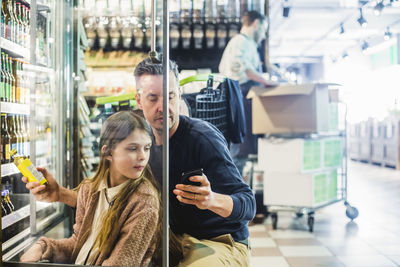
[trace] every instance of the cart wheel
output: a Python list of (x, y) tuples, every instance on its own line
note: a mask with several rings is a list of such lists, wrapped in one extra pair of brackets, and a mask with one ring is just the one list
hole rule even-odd
[(346, 207), (346, 216), (352, 220), (353, 220), (358, 217), (359, 213), (357, 208), (353, 207), (349, 204), (347, 202), (345, 203)]
[(309, 232), (313, 232), (314, 222), (314, 217), (313, 215), (309, 215), (308, 218), (307, 223), (308, 221)]
[(277, 228), (278, 217), (277, 213), (272, 213), (271, 216), (272, 223), (272, 227), (275, 231)]

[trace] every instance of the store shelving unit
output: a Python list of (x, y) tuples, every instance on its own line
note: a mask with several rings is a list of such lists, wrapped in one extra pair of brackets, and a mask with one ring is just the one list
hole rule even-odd
[(25, 104), (12, 103), (8, 102), (1, 102), (1, 113), (11, 114), (22, 115), (30, 115), (30, 109), (29, 105)]
[(94, 160), (93, 143), (95, 139), (90, 129), (90, 110), (85, 99), (82, 94), (86, 93), (88, 90), (86, 85), (87, 77), (87, 70), (85, 62), (85, 51), (88, 47), (88, 41), (79, 11), (78, 10), (74, 25), (75, 30), (74, 33), (75, 37), (74, 64), (74, 111), (74, 125), (80, 131), (74, 131), (73, 141), (75, 145), (74, 148), (74, 154), (75, 158), (74, 163), (74, 179), (73, 183), (76, 187), (82, 180), (92, 176), (94, 169)]
[(29, 61), (30, 57), (30, 53), (29, 49), (25, 48), (6, 39), (2, 37), (0, 39), (0, 45), (1, 49), (6, 51), (6, 52), (12, 56), (17, 58), (21, 58), (25, 59)]
[[(23, 69), (15, 71), (17, 75), (25, 76), (26, 86), (29, 91), (27, 103), (0, 102), (0, 112), (9, 116), (19, 116), (26, 121), (26, 133), (29, 138), (23, 140), (30, 143), (25, 147), (30, 148), (23, 153), (28, 156), (35, 166), (45, 167), (49, 172), (53, 174), (59, 184), (66, 186), (65, 179), (66, 170), (69, 166), (71, 152), (65, 144), (70, 127), (68, 127), (69, 118), (68, 101), (64, 94), (68, 92), (69, 88), (64, 75), (68, 74), (71, 66), (64, 60), (63, 56), (70, 54), (71, 47), (63, 47), (64, 39), (71, 34), (67, 27), (68, 21), (67, 11), (72, 9), (72, 4), (59, 5), (58, 1), (53, 0), (27, 1), (19, 1), (30, 8), (30, 45), (29, 49), (4, 38), (0, 37), (0, 49), (14, 59), (23, 59)], [(12, 212), (9, 212), (1, 218), (2, 226), (2, 261), (19, 260), (20, 253), (38, 239), (38, 235), (52, 227), (65, 216), (62, 204), (37, 202), (29, 193), (21, 179), (22, 175), (13, 163), (1, 164), (1, 186), (10, 190), (9, 196), (15, 208)], [(55, 90), (62, 87), (66, 90)]]

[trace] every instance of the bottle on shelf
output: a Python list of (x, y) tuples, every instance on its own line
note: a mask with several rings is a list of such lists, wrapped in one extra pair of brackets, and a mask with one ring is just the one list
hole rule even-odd
[(15, 128), (19, 138), (18, 146), (17, 151), (20, 151), (21, 154), (25, 154), (24, 147), (24, 136), (22, 130), (20, 126), (19, 119), (20, 116), (16, 115), (14, 118)]
[(1, 213), (2, 217), (6, 216), (8, 213), (8, 212), (5, 206), (5, 202), (4, 197), (2, 192), (1, 194)]
[(26, 116), (21, 116), (22, 129), (23, 129), (25, 141), (25, 155), (29, 157), (30, 155), (30, 140), (29, 123), (29, 118)]
[(7, 38), (8, 26), (8, 15), (6, 11), (6, 1), (2, 1), (1, 18), (1, 37), (3, 38)]
[(15, 208), (9, 196), (10, 193), (9, 190), (4, 190), (5, 192), (5, 201), (10, 211), (10, 213), (15, 210)]
[(30, 47), (30, 10), (27, 6), (23, 6), (24, 22), (25, 25), (24, 30), (24, 37), (25, 47), (29, 49)]
[(20, 93), (19, 78), (17, 74), (17, 68), (18, 68), (17, 64), (18, 60), (16, 59), (12, 59), (11, 62), (11, 72), (15, 82), (14, 83), (15, 86), (14, 91), (14, 102), (17, 103), (21, 103), (20, 98)]
[(14, 42), (17, 44), (21, 45), (20, 33), (20, 29), (22, 29), (22, 27), (20, 19), (18, 17), (18, 6), (16, 1), (14, 0), (12, 0), (12, 6), (14, 19), (15, 23), (14, 28)]
[(10, 102), (10, 95), (11, 91), (10, 88), (11, 88), (10, 84), (11, 79), (7, 71), (7, 65), (6, 54), (3, 52), (1, 52), (2, 60), (2, 71), (4, 75), (4, 92), (3, 101), (8, 102)]
[[(18, 146), (18, 137), (16, 133), (15, 134), (15, 129), (13, 127), (13, 116), (9, 116), (8, 115), (7, 120), (8, 125), (7, 125), (10, 136), (10, 152), (12, 149), (16, 149)], [(11, 158), (11, 155), (10, 156)]]
[(251, 0), (240, 0), (240, 16), (243, 16), (247, 11), (252, 10), (251, 5), (252, 7)]
[(22, 146), (23, 138), (20, 132), (17, 121), (17, 115), (13, 115), (15, 116), (12, 116), (12, 126), (16, 136), (17, 140), (17, 144), (16, 146), (11, 148), (11, 149), (15, 149), (14, 148), (18, 151), (20, 151), (23, 155)]
[(15, 87), (16, 91), (15, 93), (16, 103), (22, 103), (21, 98), (21, 90), (22, 92), (21, 85), (22, 85), (21, 81), (20, 62), (18, 59), (13, 59), (13, 73), (15, 81)]
[(192, 3), (192, 14), (193, 12), (192, 21), (192, 27), (191, 48), (200, 49), (204, 48), (203, 47), (204, 31), (204, 4), (205, 4), (204, 0), (194, 0)]
[(8, 205), (6, 197), (7, 193), (6, 190), (1, 190), (1, 195), (2, 201), (1, 199), (2, 211), (2, 215), (4, 216), (10, 214), (12, 211), (11, 207), (9, 206), (11, 205)]
[(7, 95), (6, 92), (8, 84), (8, 77), (5, 72), (5, 70), (3, 56), (4, 53), (2, 53), (2, 60), (1, 72), (1, 79), (0, 96), (0, 101), (7, 101), (6, 96)]
[(203, 40), (203, 47), (207, 49), (211, 49), (215, 47), (216, 47), (216, 38), (217, 40), (216, 32), (216, 28), (217, 6), (217, 1), (215, 0), (206, 0), (205, 3), (205, 34), (204, 36), (205, 40)]
[(11, 20), (10, 38), (10, 42), (11, 41), (15, 43), (17, 42), (16, 37), (17, 22), (16, 17), (14, 11), (14, 1), (12, 0), (8, 0), (8, 9), (10, 14)]
[(13, 148), (10, 152), (11, 159), (12, 161), (17, 167), (23, 175), (27, 178), (29, 182), (39, 182), (42, 186), (43, 184), (47, 185), (48, 183), (47, 181), (41, 172), (37, 171), (37, 169), (27, 157), (23, 155), (17, 155), (17, 150)]
[(12, 58), (6, 54), (6, 60), (7, 70), (10, 80), (10, 102), (16, 103), (16, 95), (15, 80), (12, 69)]
[(5, 114), (1, 114), (1, 149), (2, 153), (1, 160), (2, 158), (1, 164), (10, 163), (10, 153), (9, 155), (10, 150), (11, 136), (10, 136), (7, 124), (7, 115)]
[(265, 0), (253, 0), (252, 10), (258, 10), (261, 14), (265, 14)]
[(20, 81), (19, 79), (20, 85), (20, 99), (21, 103), (26, 104), (28, 104), (30, 100), (29, 80), (29, 78), (27, 75), (26, 71), (24, 71), (24, 66), (29, 63), (21, 61), (19, 63), (19, 69), (20, 77), (19, 75)]
[(23, 19), (22, 4), (19, 2), (17, 2), (16, 7), (16, 11), (18, 24), (18, 28), (17, 32), (18, 32), (17, 38), (18, 40), (18, 44), (25, 47), (24, 36), (24, 27), (25, 27)]
[(37, 33), (36, 44), (36, 50), (37, 58), (38, 62), (42, 64), (47, 65), (47, 51), (46, 44), (47, 46), (46, 35), (47, 19), (42, 15), (38, 15), (37, 18), (37, 28), (36, 35)]
[(104, 106), (104, 113), (103, 111), (100, 115), (99, 113), (98, 122), (102, 125), (104, 123), (107, 118), (113, 114), (112, 104), (110, 103), (105, 103)]
[(47, 155), (50, 156), (52, 152), (52, 138), (51, 123), (49, 122), (46, 123), (45, 133), (47, 148)]

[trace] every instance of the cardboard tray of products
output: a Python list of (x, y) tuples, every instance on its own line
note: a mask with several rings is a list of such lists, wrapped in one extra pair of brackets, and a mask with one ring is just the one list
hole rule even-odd
[(337, 115), (338, 89), (340, 85), (331, 83), (311, 83), (298, 85), (288, 84), (283, 84), (273, 88), (267, 88), (258, 86), (252, 87), (247, 96), (248, 99), (252, 99), (252, 116), (253, 128), (252, 130), (254, 134), (311, 133), (325, 132), (337, 130)]

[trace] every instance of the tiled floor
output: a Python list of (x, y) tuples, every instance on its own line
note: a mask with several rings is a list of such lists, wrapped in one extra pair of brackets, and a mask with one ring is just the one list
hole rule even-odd
[(297, 218), (291, 213), (278, 213), (278, 229), (273, 231), (269, 217), (263, 224), (254, 225), (250, 227), (250, 237), (252, 249), (251, 267), (311, 267), (318, 266), (325, 267), (342, 266), (355, 267), (374, 266), (379, 267), (400, 266), (400, 171), (356, 162), (349, 162), (348, 185), (348, 201), (360, 211), (359, 217), (352, 222), (346, 217), (343, 201), (318, 210), (315, 215), (314, 232), (309, 234), (305, 218)]

